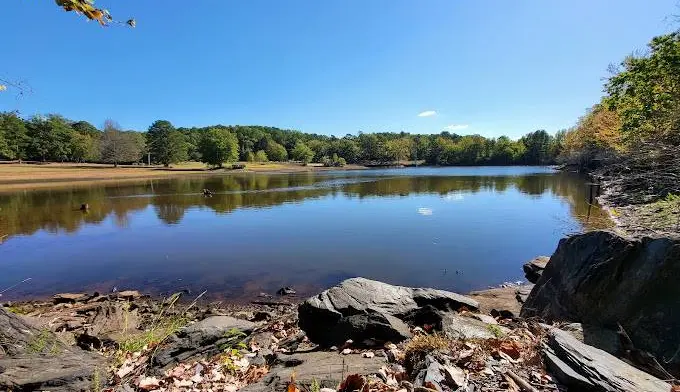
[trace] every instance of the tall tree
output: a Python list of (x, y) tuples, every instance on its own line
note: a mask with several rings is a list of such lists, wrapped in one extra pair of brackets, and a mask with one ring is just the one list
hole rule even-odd
[(287, 161), (288, 157), (287, 151), (284, 146), (272, 140), (269, 140), (265, 151), (269, 159), (273, 161), (280, 162)]
[(24, 121), (13, 112), (6, 112), (4, 113), (0, 113), (0, 134), (1, 132), (4, 140), (4, 146), (0, 151), (0, 156), (11, 160), (18, 159), (20, 160), (26, 158), (26, 146), (28, 141), (27, 130)]
[(293, 159), (300, 161), (306, 165), (311, 162), (314, 157), (315, 153), (312, 149), (302, 142), (298, 141), (295, 145), (291, 153)]
[(652, 138), (661, 138), (668, 139), (674, 143), (680, 143), (680, 74), (680, 31), (653, 38), (649, 45), (649, 55), (637, 57), (629, 55), (604, 86), (609, 96), (605, 99), (610, 108), (617, 111), (621, 120), (621, 130), (625, 141), (630, 144), (638, 140), (644, 140)]
[(101, 158), (103, 162), (111, 163), (115, 166), (122, 162), (135, 162), (140, 160), (142, 149), (133, 132), (122, 132), (120, 126), (114, 121), (110, 120), (106, 120), (104, 127), (104, 131), (100, 142)]
[(238, 141), (237, 137), (226, 129), (222, 128), (210, 128), (205, 133), (199, 143), (199, 148), (202, 162), (212, 166), (222, 167), (225, 162), (231, 162), (235, 161), (239, 158), (238, 147)]
[(62, 161), (67, 160), (70, 155), (70, 139), (73, 131), (70, 126), (67, 120), (58, 115), (48, 115), (47, 117), (39, 116), (35, 116), (28, 122), (27, 131), (30, 141), (28, 145), (29, 155), (36, 159), (44, 161), (51, 160)]
[(158, 120), (151, 125), (147, 133), (147, 146), (153, 162), (160, 163), (167, 167), (171, 164), (186, 160), (188, 157), (187, 153), (188, 147), (183, 135), (175, 129), (169, 121), (162, 120)]

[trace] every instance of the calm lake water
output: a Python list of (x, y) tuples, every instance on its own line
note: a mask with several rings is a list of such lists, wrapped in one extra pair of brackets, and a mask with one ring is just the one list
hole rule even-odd
[[(605, 221), (603, 211), (588, 205), (588, 188), (584, 178), (569, 173), (555, 173), (546, 167), (470, 167), (462, 168), (420, 168), (292, 174), (248, 174), (156, 180), (0, 194), (0, 233), (9, 235), (0, 246), (0, 291), (27, 278), (31, 280), (3, 294), (3, 299), (35, 297), (66, 291), (89, 291), (133, 288), (159, 295), (183, 289), (236, 299), (252, 298), (262, 292), (273, 293), (281, 286), (294, 286), (301, 295), (311, 294), (349, 277), (362, 276), (401, 285), (434, 287), (461, 292), (523, 279), (521, 264), (538, 255), (551, 255), (562, 236)], [(200, 193), (204, 187), (216, 193), (209, 199)], [(82, 202), (91, 205), (87, 213), (77, 210)]]

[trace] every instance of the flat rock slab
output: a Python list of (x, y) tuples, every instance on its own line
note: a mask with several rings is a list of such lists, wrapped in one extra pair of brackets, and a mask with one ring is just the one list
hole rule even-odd
[(383, 357), (363, 358), (361, 354), (342, 355), (335, 352), (308, 352), (289, 355), (279, 355), (279, 365), (274, 366), (263, 380), (255, 384), (248, 386), (240, 391), (253, 392), (284, 391), (293, 373), (298, 384), (308, 386), (315, 380), (323, 387), (336, 388), (342, 379), (342, 375), (355, 374), (367, 375), (377, 374), (381, 367), (387, 364)]
[(62, 303), (73, 303), (87, 299), (89, 296), (84, 293), (60, 293), (62, 294), (57, 294), (52, 297), (55, 304)]
[(107, 365), (105, 359), (97, 354), (78, 351), (76, 352), (65, 352), (52, 355), (41, 355), (25, 354), (13, 357), (0, 358), (0, 390), (5, 390), (4, 388), (20, 390), (41, 390), (54, 392), (59, 391), (76, 391), (91, 390), (93, 386), (92, 380), (96, 372), (99, 372), (99, 379), (103, 381), (106, 377)]
[(154, 359), (154, 365), (161, 368), (166, 367), (171, 364), (177, 363), (198, 355), (212, 355), (219, 352), (221, 344), (228, 341), (231, 336), (236, 333), (243, 333), (244, 337), (252, 332), (256, 325), (249, 321), (227, 316), (212, 316), (185, 328), (169, 339), (169, 344), (158, 352)]
[[(97, 369), (101, 369), (103, 375), (107, 368), (106, 360), (102, 356), (82, 350), (76, 347), (69, 347), (62, 342), (52, 333), (47, 330), (40, 330), (32, 326), (18, 316), (0, 308), (0, 376), (0, 390), (27, 390), (72, 391), (90, 390), (93, 386), (92, 379)], [(100, 378), (105, 381), (105, 376)]]
[[(379, 314), (387, 318), (392, 317), (401, 318), (422, 307), (429, 306), (442, 310), (459, 310), (464, 308), (475, 311), (479, 306), (478, 302), (470, 298), (455, 293), (433, 289), (396, 286), (363, 278), (353, 278), (343, 281), (338, 285), (308, 299), (298, 307), (299, 319), (299, 325), (313, 342), (324, 345), (331, 345), (341, 343), (350, 338), (360, 338), (364, 336), (353, 336), (356, 328), (341, 328), (348, 323), (343, 319), (362, 314)], [(403, 334), (397, 329), (378, 336), (365, 336), (385, 341), (391, 340), (395, 334)], [(349, 323), (350, 327), (355, 323)]]
[(602, 350), (585, 344), (581, 342), (569, 332), (556, 329), (551, 329), (549, 333), (548, 347), (544, 352), (547, 365), (560, 382), (573, 389), (581, 391), (646, 392), (670, 392), (671, 385), (655, 377), (639, 370)]
[(522, 304), (518, 299), (517, 291), (530, 292), (533, 286), (534, 285), (523, 285), (521, 286), (496, 288), (471, 292), (468, 296), (479, 303), (479, 312), (486, 314), (490, 314), (492, 310), (503, 311), (508, 311), (515, 315), (519, 315)]

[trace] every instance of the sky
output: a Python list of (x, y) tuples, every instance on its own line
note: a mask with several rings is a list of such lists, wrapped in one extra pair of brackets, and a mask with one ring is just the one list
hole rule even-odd
[(110, 117), (126, 128), (143, 131), (155, 120), (167, 119), (177, 126), (205, 126), (217, 124), (264, 125), (338, 136), (360, 132), (395, 132), (479, 134), (489, 137), (505, 135), (515, 138), (539, 128), (552, 132), (572, 126), (588, 107), (599, 101), (608, 66), (636, 50), (643, 50), (651, 38), (679, 27), (668, 16), (678, 13), (677, 0), (579, 0), (561, 1), (529, 0), (250, 0), (244, 1), (219, 0), (183, 1), (96, 0), (98, 6), (109, 9), (114, 18), (123, 21), (134, 16), (138, 25), (134, 29), (119, 25), (103, 28), (76, 15), (62, 11), (51, 1), (3, 0), (0, 30), (4, 45), (0, 57), (0, 79), (24, 80), (32, 90), (20, 98), (11, 89), (0, 93), (0, 110), (18, 110), (22, 116), (57, 113), (74, 120), (86, 120), (99, 127)]

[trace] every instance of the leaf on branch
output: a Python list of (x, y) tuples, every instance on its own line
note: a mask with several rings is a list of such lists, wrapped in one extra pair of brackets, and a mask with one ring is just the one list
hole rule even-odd
[[(107, 26), (113, 19), (107, 9), (97, 8), (94, 4), (94, 0), (55, 0), (56, 4), (68, 12), (72, 11), (82, 15), (91, 20), (97, 21), (101, 26)], [(125, 23), (131, 27), (135, 27), (135, 23), (134, 19), (130, 19)]]
[(0, 84), (0, 91), (4, 91), (7, 90), (7, 86)]

